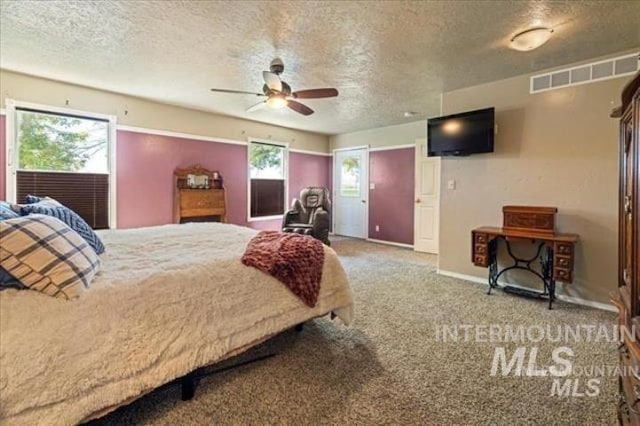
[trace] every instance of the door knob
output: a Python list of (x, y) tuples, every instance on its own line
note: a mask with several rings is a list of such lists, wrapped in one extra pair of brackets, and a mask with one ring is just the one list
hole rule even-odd
[(362, 203), (366, 203), (366, 200), (361, 200)]
[(420, 198), (418, 198), (414, 201), (417, 203), (421, 203), (421, 202)]

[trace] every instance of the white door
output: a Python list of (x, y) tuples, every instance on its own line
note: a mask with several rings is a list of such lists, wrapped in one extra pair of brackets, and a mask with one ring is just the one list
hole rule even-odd
[(415, 220), (414, 233), (414, 250), (418, 251), (439, 254), (439, 203), (440, 181), (440, 157), (427, 157), (425, 148), (426, 140), (420, 139), (416, 140), (415, 189), (415, 211), (414, 216)]
[(366, 239), (368, 228), (368, 210), (367, 206), (368, 196), (368, 147), (357, 148), (334, 151), (334, 197), (334, 234)]

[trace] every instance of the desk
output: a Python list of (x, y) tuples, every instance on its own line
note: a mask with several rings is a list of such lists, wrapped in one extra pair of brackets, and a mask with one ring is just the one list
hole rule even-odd
[[(197, 222), (217, 220), (221, 222), (226, 222), (227, 207), (226, 206), (226, 193), (222, 183), (222, 178), (219, 172), (208, 170), (198, 165), (183, 169), (176, 169), (174, 172), (174, 223)], [(189, 185), (189, 179), (205, 178), (203, 187), (195, 188)]]
[[(504, 291), (521, 295), (540, 298), (548, 297), (550, 310), (555, 299), (555, 280), (567, 283), (573, 282), (574, 250), (579, 237), (575, 234), (559, 234), (534, 230), (515, 230), (496, 227), (482, 227), (472, 230), (472, 262), (477, 266), (489, 268), (489, 287), (488, 294), (498, 286), (498, 281), (501, 275), (510, 270), (518, 269), (527, 271), (538, 277), (543, 283), (544, 292), (531, 291), (509, 286), (505, 287)], [(529, 241), (537, 245), (535, 256), (528, 258), (522, 258), (515, 255), (510, 244), (513, 241)], [(513, 261), (512, 265), (499, 269), (498, 262), (498, 250), (500, 246), (505, 246), (508, 254)], [(539, 259), (540, 263), (539, 270), (533, 269), (532, 264)], [(498, 244), (501, 240), (505, 244)]]

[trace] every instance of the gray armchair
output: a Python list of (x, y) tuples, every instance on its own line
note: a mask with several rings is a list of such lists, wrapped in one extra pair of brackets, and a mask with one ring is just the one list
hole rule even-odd
[(292, 209), (285, 213), (283, 218), (282, 229), (283, 232), (292, 232), (311, 236), (322, 241), (325, 245), (331, 245), (328, 236), (329, 232), (331, 204), (329, 197), (329, 189), (321, 187), (307, 187), (300, 192), (300, 199), (294, 199), (292, 205)]

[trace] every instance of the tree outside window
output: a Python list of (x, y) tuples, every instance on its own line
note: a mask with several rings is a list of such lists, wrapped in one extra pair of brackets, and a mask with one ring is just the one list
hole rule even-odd
[(249, 205), (250, 209), (249, 218), (271, 217), (283, 214), (285, 207), (286, 185), (285, 161), (286, 147), (279, 145), (256, 142), (250, 142), (249, 147), (250, 191)]
[(18, 168), (24, 170), (108, 173), (108, 123), (103, 121), (21, 110), (17, 110), (18, 144)]

